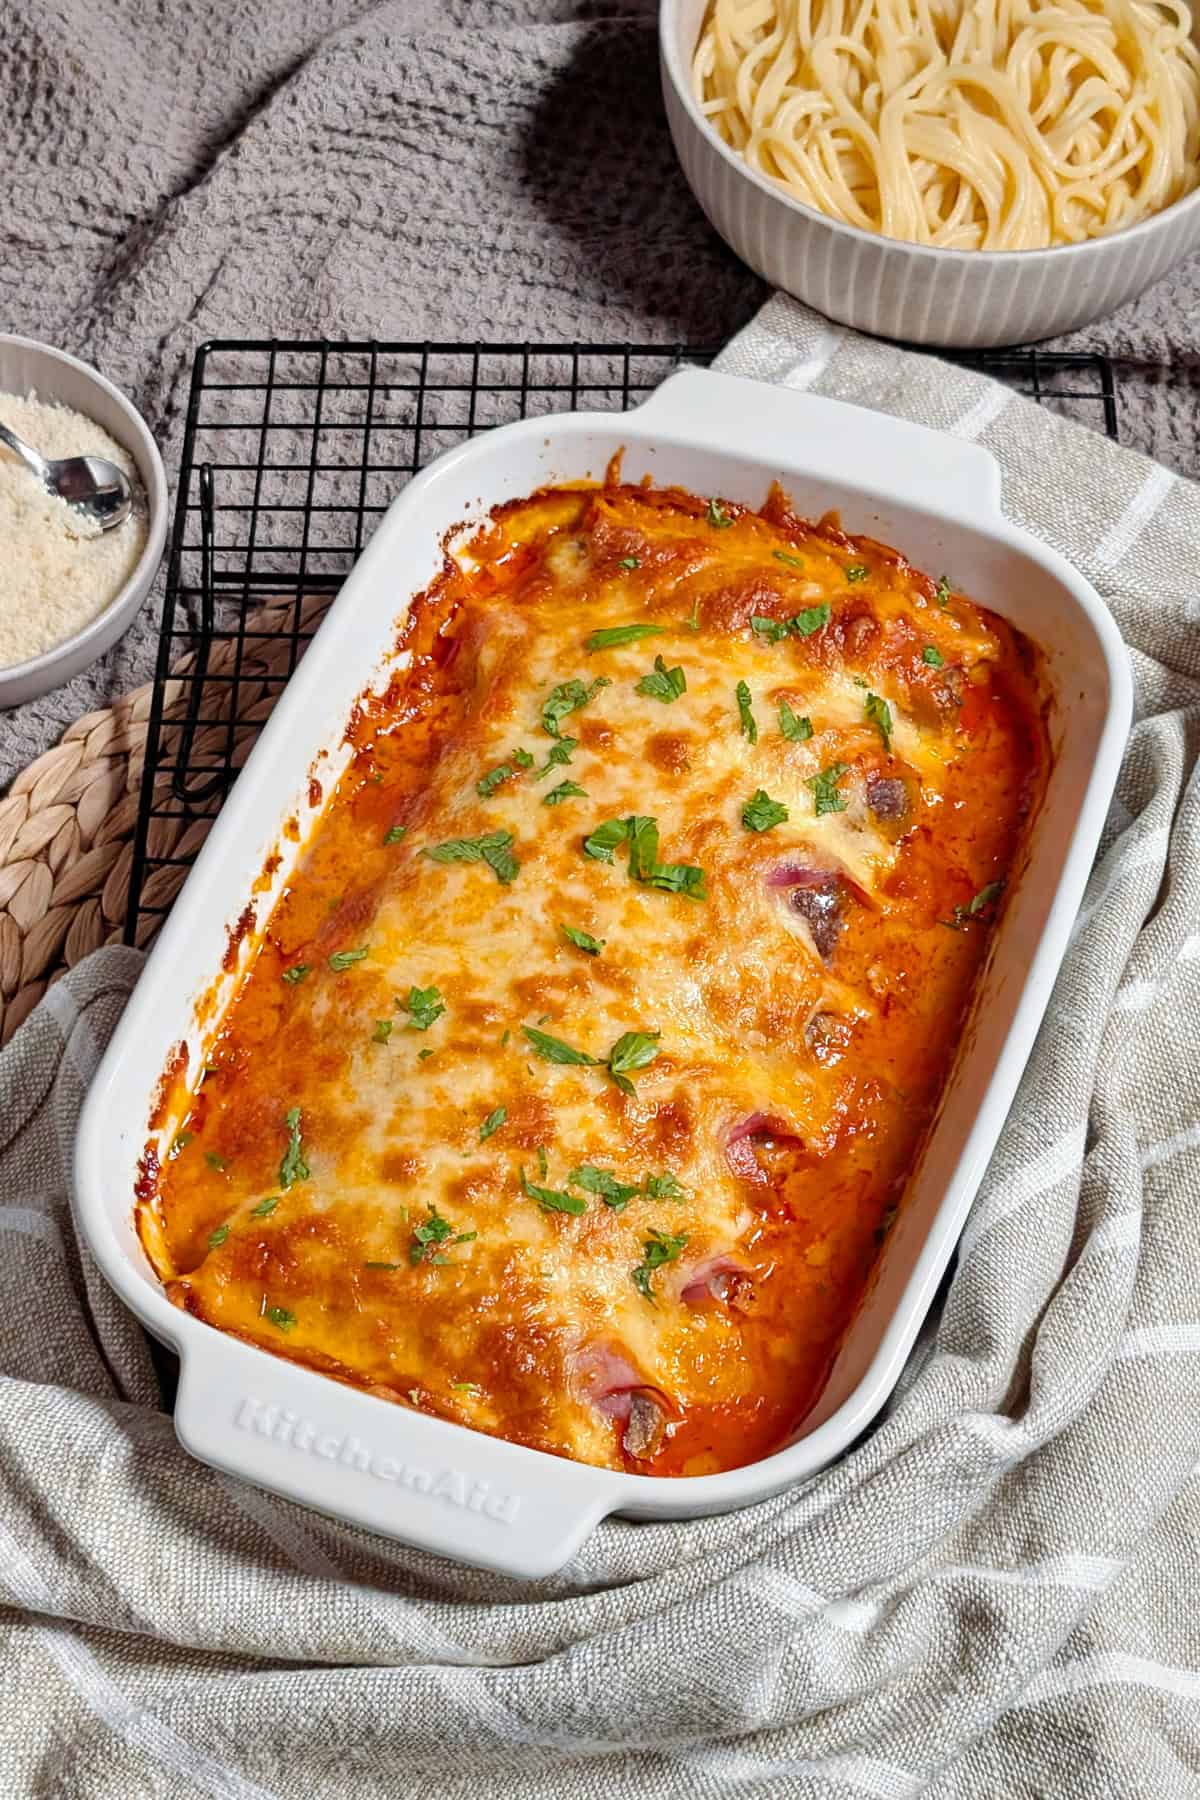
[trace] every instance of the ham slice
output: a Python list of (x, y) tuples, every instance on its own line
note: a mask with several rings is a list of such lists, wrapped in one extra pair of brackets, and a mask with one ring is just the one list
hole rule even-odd
[(578, 1388), (597, 1410), (623, 1424), (622, 1446), (631, 1457), (641, 1460), (653, 1454), (661, 1442), (672, 1410), (666, 1395), (648, 1383), (631, 1362), (614, 1346), (598, 1341), (592, 1341), (582, 1345), (573, 1358), (573, 1370)]
[(802, 1141), (784, 1120), (764, 1113), (753, 1113), (730, 1129), (725, 1138), (725, 1155), (728, 1166), (736, 1177), (759, 1186), (769, 1185), (770, 1177), (758, 1158), (756, 1144), (767, 1139), (777, 1142), (798, 1144)]
[(680, 1296), (684, 1303), (700, 1310), (720, 1305), (742, 1312), (751, 1310), (754, 1303), (754, 1280), (751, 1271), (728, 1254), (720, 1254), (697, 1264), (687, 1279)]
[(725, 1145), (726, 1161), (732, 1173), (738, 1178), (760, 1186), (768, 1185), (769, 1177), (759, 1161), (755, 1149), (755, 1140), (770, 1136), (774, 1121), (767, 1114), (755, 1113), (733, 1127), (727, 1135)]
[(787, 890), (787, 906), (807, 923), (817, 954), (828, 964), (832, 957), (843, 927), (847, 882), (841, 873), (832, 869), (791, 862), (779, 866), (766, 876), (768, 888)]
[(792, 889), (802, 886), (819, 886), (828, 881), (835, 871), (793, 861), (778, 866), (766, 874), (766, 885), (771, 888)]

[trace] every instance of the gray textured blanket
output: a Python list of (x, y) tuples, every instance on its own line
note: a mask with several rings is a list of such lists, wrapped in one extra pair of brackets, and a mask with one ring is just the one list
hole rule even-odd
[[(0, 322), (95, 360), (142, 405), (175, 472), (191, 353), (207, 337), (288, 336), (721, 342), (750, 316), (765, 292), (708, 228), (675, 163), (659, 100), (653, 0), (275, 0), (121, 0), (10, 0), (0, 13)], [(0, 719), (0, 788), (79, 715), (149, 677), (157, 606), (149, 602), (120, 646), (68, 688)], [(1081, 334), (1075, 347), (1105, 347), (1151, 359), (1192, 356), (1200, 329), (1200, 259), (1111, 322)], [(1126, 383), (1126, 441), (1184, 470), (1196, 469), (1200, 389), (1150, 376)]]
[[(743, 1795), (770, 1800), (1191, 1799), (1200, 1789), (1200, 1390), (1200, 784), (1200, 501), (1195, 487), (962, 373), (825, 329), (779, 304), (729, 354), (728, 366), (979, 436), (1002, 461), (1008, 510), (1074, 560), (1108, 597), (1132, 651), (1139, 715), (1098, 865), (1035, 1057), (969, 1225), (955, 1277), (883, 1422), (836, 1468), (763, 1506), (689, 1526), (607, 1522), (560, 1577), (525, 1588), (394, 1547), (208, 1473), (176, 1446), (141, 1335), (76, 1245), (65, 1188), (78, 1100), (139, 966), (131, 952), (104, 951), (57, 985), (0, 1061), (0, 1795), (68, 1800), (624, 1800)], [(189, 348), (214, 333), (714, 337), (754, 308), (758, 288), (713, 242), (674, 172), (656, 108), (649, 7), (289, 4), (264, 8), (18, 0), (0, 18), (0, 91), (17, 92), (0, 132), (7, 160), (0, 281), (8, 323), (92, 354), (141, 398), (172, 454)], [(1187, 352), (1188, 286), (1184, 277), (1104, 332), (1116, 347)], [(1194, 448), (1188, 412), (1150, 387), (1133, 435), (1181, 465)], [(9, 748), (22, 763), (87, 701), (78, 691), (9, 723)], [(100, 679), (121, 689), (145, 671), (145, 635), (132, 634)]]
[(730, 369), (867, 403), (985, 443), (1003, 465), (1006, 509), (1073, 559), (1107, 597), (1131, 648), (1139, 712), (1097, 865), (1034, 1057), (969, 1221), (943, 1310), (933, 1317), (884, 1420), (837, 1466), (767, 1503), (693, 1525), (605, 1522), (558, 1577), (526, 1586), (464, 1569), (320, 1518), (193, 1464), (174, 1441), (141, 1336), (75, 1242), (65, 1187), (79, 1097), (139, 967), (131, 951), (103, 950), (54, 987), (0, 1060), (0, 1594), (0, 1794), (72, 1800), (663, 1800), (679, 1794), (771, 1800), (1192, 1800), (1200, 1788), (1200, 1245), (1195, 1218), (1200, 1191), (1200, 489), (976, 377), (828, 329), (799, 309), (776, 302), (726, 353)]

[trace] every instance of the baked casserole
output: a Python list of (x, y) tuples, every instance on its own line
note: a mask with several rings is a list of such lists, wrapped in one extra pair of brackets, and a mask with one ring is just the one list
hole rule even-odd
[(168, 1071), (162, 1111), (178, 1124), (166, 1153), (147, 1146), (137, 1207), (140, 1238), (174, 1302), (219, 1329), (392, 1401), (531, 1447), (604, 1467), (683, 1478), (746, 1465), (781, 1447), (805, 1420), (863, 1295), (946, 1084), (984, 956), (1048, 772), (1036, 653), (1009, 625), (887, 547), (796, 516), (778, 488), (761, 509), (622, 480), (618, 460), (602, 483), (553, 488), (499, 507), (407, 612), (387, 692), (362, 703), (349, 727), (354, 749), (209, 1047), (202, 1081), (189, 1094)]

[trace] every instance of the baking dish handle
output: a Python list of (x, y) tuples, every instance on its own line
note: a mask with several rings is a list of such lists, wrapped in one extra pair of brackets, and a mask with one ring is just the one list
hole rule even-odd
[(679, 443), (752, 458), (757, 472), (776, 455), (784, 467), (795, 466), (798, 452), (812, 446), (811, 474), (822, 482), (917, 505), (973, 524), (1001, 517), (1001, 472), (991, 453), (970, 440), (879, 412), (753, 379), (692, 367), (674, 372), (636, 411), (662, 441), (679, 432)]
[(439, 1554), (517, 1577), (534, 1578), (554, 1573), (570, 1558), (599, 1519), (620, 1503), (623, 1476), (534, 1452), (343, 1386), (201, 1325), (202, 1341), (185, 1332), (174, 1426), (182, 1446), (199, 1460), (304, 1505)]

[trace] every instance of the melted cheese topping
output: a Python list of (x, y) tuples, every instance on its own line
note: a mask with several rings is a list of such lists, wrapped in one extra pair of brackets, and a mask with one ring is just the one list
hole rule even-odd
[[(816, 1398), (869, 1273), (945, 1079), (978, 965), (1046, 763), (1030, 653), (1002, 622), (909, 568), (892, 550), (796, 519), (778, 492), (760, 513), (620, 483), (614, 470), (604, 488), (553, 490), (501, 510), (409, 614), (392, 689), (356, 721), (357, 754), (270, 923), (253, 969), (224, 1022), (165, 1167), (143, 1199), (143, 1236), (174, 1299), (219, 1327), (388, 1397), (542, 1449), (617, 1468), (694, 1475), (756, 1459), (793, 1433)], [(630, 625), (654, 628), (616, 643), (602, 635)]]

